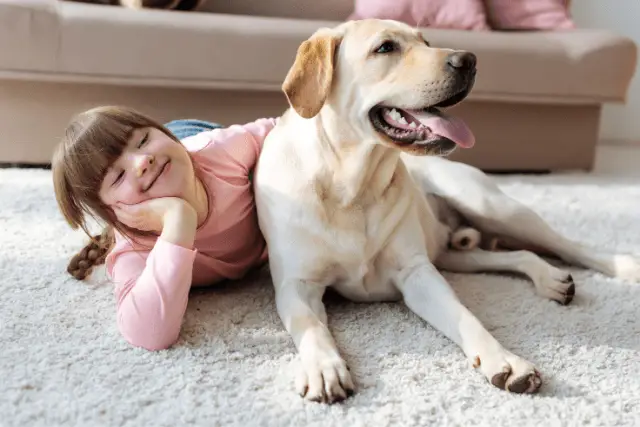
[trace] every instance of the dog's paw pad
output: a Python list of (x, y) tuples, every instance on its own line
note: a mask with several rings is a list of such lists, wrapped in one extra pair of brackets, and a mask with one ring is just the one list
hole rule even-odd
[(511, 383), (507, 384), (507, 390), (514, 393), (523, 394), (529, 394), (537, 392), (541, 386), (542, 382), (540, 374), (536, 371), (519, 377), (514, 379)]
[(510, 366), (506, 366), (503, 371), (493, 376), (490, 382), (496, 387), (517, 394), (529, 394), (536, 393), (541, 386), (542, 382), (541, 377), (538, 371), (534, 370), (523, 375), (517, 376), (514, 374)]

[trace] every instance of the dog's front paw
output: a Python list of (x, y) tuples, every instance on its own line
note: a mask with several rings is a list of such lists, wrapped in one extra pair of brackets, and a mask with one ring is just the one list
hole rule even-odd
[(302, 366), (296, 379), (296, 389), (301, 396), (310, 401), (325, 403), (333, 403), (341, 401), (352, 395), (355, 389), (349, 370), (345, 361), (341, 357), (321, 356), (302, 361)]
[(542, 384), (542, 380), (540, 374), (531, 363), (520, 357), (503, 350), (493, 354), (489, 354), (476, 357), (475, 366), (480, 368), (485, 376), (495, 387), (514, 393), (521, 393), (530, 394), (537, 393)]
[(614, 259), (615, 273), (616, 277), (627, 281), (636, 282), (640, 282), (640, 257), (635, 256), (631, 255), (616, 255)]

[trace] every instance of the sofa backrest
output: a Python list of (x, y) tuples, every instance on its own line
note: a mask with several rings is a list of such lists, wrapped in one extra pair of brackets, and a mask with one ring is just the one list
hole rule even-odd
[(271, 17), (297, 18), (314, 20), (343, 21), (350, 15), (353, 10), (354, 5), (352, 0), (206, 0), (199, 10), (217, 13), (223, 13), (239, 15), (251, 15)]

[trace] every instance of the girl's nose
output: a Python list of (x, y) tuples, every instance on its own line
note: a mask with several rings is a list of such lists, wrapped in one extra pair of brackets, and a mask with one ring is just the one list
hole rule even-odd
[(137, 177), (143, 176), (150, 168), (154, 164), (155, 160), (154, 156), (149, 154), (136, 154), (134, 160), (134, 168)]

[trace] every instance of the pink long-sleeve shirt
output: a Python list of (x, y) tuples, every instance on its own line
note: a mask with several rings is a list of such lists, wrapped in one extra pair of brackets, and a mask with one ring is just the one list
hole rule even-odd
[(192, 155), (194, 161), (203, 173), (202, 179), (209, 196), (209, 213), (204, 223), (198, 227), (192, 249), (188, 249), (159, 238), (147, 239), (132, 243), (116, 232), (116, 244), (105, 260), (107, 273), (115, 285), (118, 329), (127, 341), (133, 345), (151, 350), (163, 349), (172, 345), (178, 338), (191, 286), (211, 285), (224, 279), (239, 279), (254, 267), (265, 262), (267, 258), (266, 244), (259, 229), (252, 187), (249, 176), (257, 161), (264, 139), (276, 123), (276, 119), (260, 119), (254, 122), (205, 132), (183, 139), (182, 143)]

